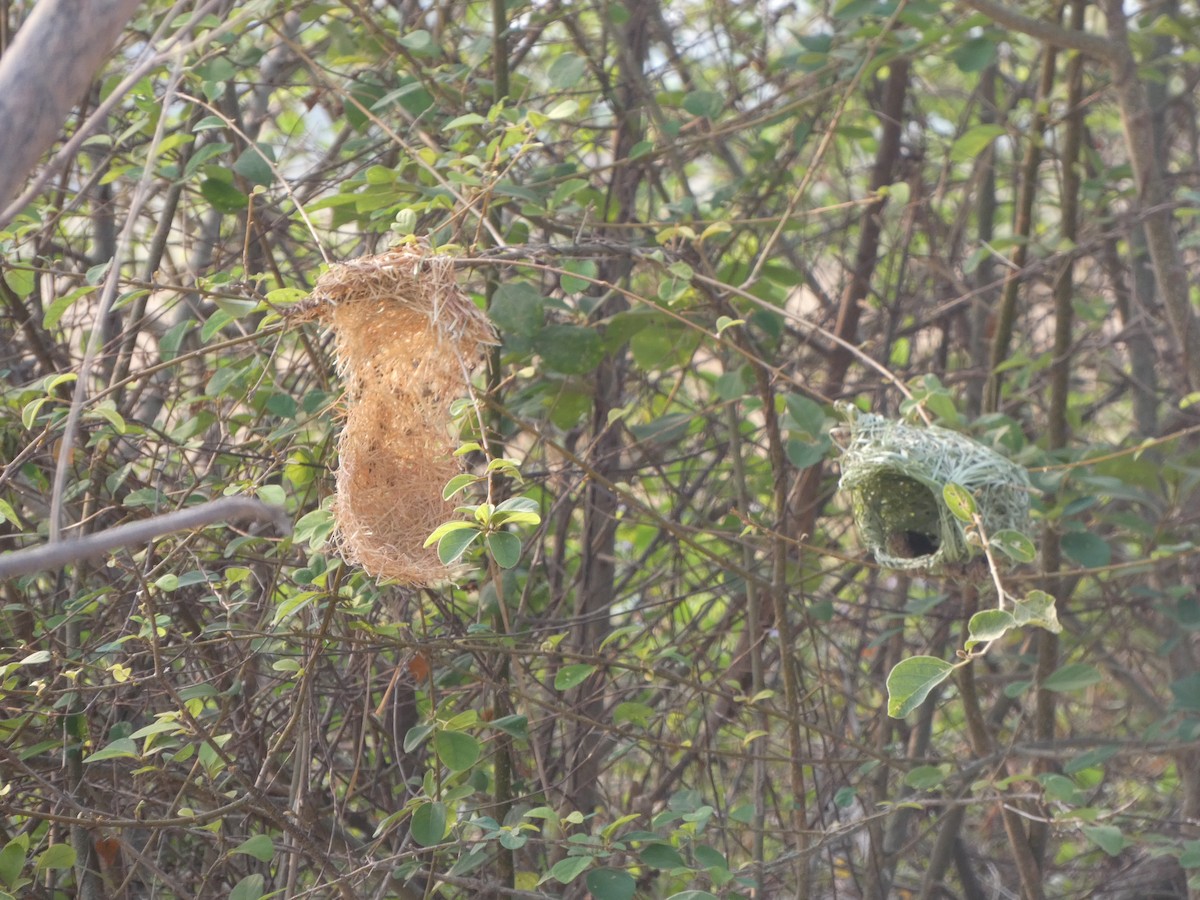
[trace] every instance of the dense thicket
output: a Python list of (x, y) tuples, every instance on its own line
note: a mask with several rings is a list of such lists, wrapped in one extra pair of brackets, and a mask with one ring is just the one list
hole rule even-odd
[[(1185, 1), (1151, 5), (844, 0), (832, 5), (646, 0), (304, 3), (144, 3), (5, 219), (0, 234), (0, 550), (15, 551), (238, 495), (285, 507), (294, 533), (235, 523), (161, 535), (92, 560), (0, 582), (0, 897), (378, 897), (1183, 897), (1200, 859), (1200, 604), (1196, 592), (1200, 329), (1193, 307), (1200, 200), (1200, 9)], [(331, 265), (399, 244), (445, 255), (500, 337), (452, 415), (471, 481), (455, 499), (482, 531), (451, 581), (421, 588), (377, 579), (344, 562), (330, 539), (342, 391), (328, 332), (285, 315)], [(1037, 560), (996, 571), (1005, 599), (981, 564), (934, 574), (882, 570), (862, 547), (838, 484), (838, 401), (966, 432), (1031, 470)], [(902, 719), (887, 716), (887, 674), (905, 658), (961, 659), (970, 616), (1037, 591), (1055, 596), (1062, 631), (1012, 627)], [(34, 4), (10, 0), (0, 10), (3, 54)], [(518, 525), (488, 517), (506, 499)], [(395, 517), (415, 500), (396, 490)]]

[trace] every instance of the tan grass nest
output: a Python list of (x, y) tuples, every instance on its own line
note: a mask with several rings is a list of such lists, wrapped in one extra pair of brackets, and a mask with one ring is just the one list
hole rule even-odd
[(460, 472), (449, 409), (452, 401), (470, 392), (470, 373), (496, 335), (487, 317), (456, 284), (452, 259), (418, 243), (334, 265), (319, 278), (309, 298), (292, 310), (290, 321), (318, 320), (332, 331), (337, 368), (344, 384), (344, 420), (339, 437), (334, 510), (336, 546), (345, 560), (372, 574), (417, 587), (442, 580), (450, 573), (424, 541), (437, 526), (454, 517), (454, 505), (442, 499), (444, 483)]

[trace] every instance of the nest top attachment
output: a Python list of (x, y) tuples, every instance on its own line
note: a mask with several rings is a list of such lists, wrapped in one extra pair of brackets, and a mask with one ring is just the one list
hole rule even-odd
[(377, 255), (360, 257), (332, 265), (318, 280), (309, 298), (294, 305), (286, 314), (291, 323), (319, 319), (327, 323), (336, 315), (336, 310), (349, 304), (381, 303), (390, 310), (404, 310), (424, 317), (437, 335), (454, 340), (473, 341), (478, 344), (496, 344), (496, 338), (488, 317), (457, 287), (453, 257), (431, 251), (427, 245), (417, 242), (391, 248)]
[(882, 566), (898, 569), (935, 569), (947, 563), (966, 562), (978, 549), (968, 541), (964, 524), (954, 516), (943, 500), (943, 487), (953, 482), (973, 494), (987, 534), (1006, 529), (1022, 530), (1028, 526), (1031, 486), (1025, 469), (965, 435), (937, 426), (918, 427), (848, 408), (850, 440), (841, 457), (842, 476), (838, 487), (850, 494), (854, 518), (864, 542)]

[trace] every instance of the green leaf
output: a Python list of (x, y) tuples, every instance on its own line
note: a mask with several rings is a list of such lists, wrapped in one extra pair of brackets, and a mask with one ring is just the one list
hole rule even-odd
[(15, 510), (10, 503), (0, 498), (0, 520), (6, 521), (19, 529), (21, 526), (21, 522)]
[(427, 723), (415, 725), (409, 729), (405, 736), (403, 743), (403, 748), (405, 753), (411, 753), (434, 731), (435, 725)]
[(564, 99), (546, 112), (545, 114), (548, 119), (555, 120), (565, 119), (575, 114), (579, 109), (579, 101), (572, 99)]
[(604, 344), (599, 334), (592, 328), (568, 325), (552, 325), (540, 330), (533, 339), (533, 348), (542, 358), (543, 363), (548, 370), (565, 374), (587, 374), (596, 368), (604, 357)]
[(38, 855), (35, 870), (40, 873), (44, 871), (69, 869), (74, 866), (77, 856), (75, 849), (70, 844), (54, 844)]
[(1095, 667), (1082, 663), (1071, 663), (1061, 667), (1049, 676), (1041, 685), (1042, 689), (1058, 692), (1066, 692), (1078, 690), (1097, 683), (1102, 680), (1102, 673)]
[(226, 297), (218, 297), (213, 299), (216, 306), (232, 318), (240, 318), (253, 313), (259, 306), (259, 302), (253, 299)]
[(532, 285), (526, 282), (513, 282), (500, 285), (494, 292), (488, 314), (497, 327), (505, 332), (526, 337), (533, 337), (543, 326), (545, 300), (540, 292)]
[(824, 459), (833, 442), (827, 436), (823, 436), (817, 440), (812, 442), (804, 441), (795, 437), (789, 437), (786, 442), (785, 450), (788, 460), (798, 469), (804, 469), (812, 466)]
[(36, 274), (32, 269), (24, 268), (7, 267), (3, 275), (4, 282), (19, 298), (26, 299), (31, 294), (36, 283)]
[(982, 71), (994, 60), (996, 52), (996, 46), (993, 40), (985, 35), (969, 39), (953, 50), (949, 55), (952, 62), (963, 72), (968, 74)]
[(973, 160), (983, 153), (997, 138), (1005, 133), (1005, 128), (995, 124), (981, 124), (973, 127), (960, 136), (953, 144), (950, 151), (951, 160), (955, 162), (964, 162)]
[(232, 182), (220, 177), (205, 178), (200, 187), (201, 193), (216, 211), (223, 213), (235, 213), (245, 208), (249, 202), (247, 196), (237, 189)]
[(487, 120), (482, 116), (477, 113), (467, 113), (454, 118), (445, 123), (441, 126), (442, 130), (453, 130), (476, 125), (486, 124)]
[(587, 259), (567, 259), (561, 267), (565, 270), (560, 279), (560, 284), (563, 290), (568, 293), (582, 293), (592, 286), (592, 280), (596, 278), (598, 274), (597, 264), (593, 260)]
[(480, 536), (481, 532), (473, 523), (461, 523), (468, 528), (454, 530), (444, 535), (438, 542), (437, 551), (439, 559), (443, 565), (449, 566), (458, 560), (475, 540)]
[(467, 530), (478, 531), (479, 525), (474, 522), (457, 520), (440, 524), (426, 539), (423, 546), (428, 547), (438, 542), (448, 535), (455, 532)]
[(593, 674), (597, 667), (591, 664), (574, 664), (564, 666), (557, 672), (554, 681), (554, 688), (559, 691), (564, 691), (576, 687)]
[[(71, 291), (62, 296), (56, 298), (47, 306), (43, 319), (43, 326), (47, 329), (54, 329), (66, 311), (77, 301), (95, 290), (94, 286), (85, 285)], [(10, 271), (5, 276), (6, 280), (14, 273)]]
[(103, 748), (91, 754), (84, 759), (84, 763), (92, 763), (110, 759), (118, 759), (123, 758), (136, 759), (140, 757), (134, 741), (127, 737), (115, 740)]
[(274, 857), (275, 849), (271, 838), (265, 834), (259, 834), (248, 838), (231, 851), (231, 854), (244, 854), (249, 855), (261, 862), (268, 862)]
[(547, 71), (547, 77), (551, 87), (557, 90), (565, 90), (573, 88), (586, 73), (586, 61), (581, 57), (572, 53), (563, 53), (556, 58)]
[(706, 90), (697, 90), (688, 93), (683, 99), (683, 109), (694, 116), (714, 119), (718, 117), (723, 109), (725, 104), (724, 96), (718, 92)]
[(426, 801), (418, 806), (413, 814), (410, 829), (413, 838), (420, 846), (429, 847), (439, 843), (446, 837), (447, 815), (447, 809), (445, 804), (437, 801)]
[(1097, 845), (1107, 854), (1111, 856), (1118, 856), (1129, 844), (1118, 826), (1109, 825), (1084, 825), (1080, 829), (1086, 837)]
[(615, 725), (631, 724), (644, 729), (654, 716), (654, 709), (646, 704), (633, 701), (627, 701), (617, 704), (613, 711), (613, 721)]
[(675, 848), (668, 844), (660, 842), (653, 842), (646, 844), (639, 853), (639, 857), (645, 864), (654, 868), (665, 869), (672, 869), (686, 866), (686, 862)]
[(1043, 628), (1052, 633), (1056, 634), (1062, 632), (1062, 627), (1058, 620), (1055, 604), (1055, 598), (1046, 592), (1039, 590), (1033, 590), (1022, 600), (1014, 600), (1013, 615), (1018, 626), (1030, 625)]
[(904, 779), (905, 785), (915, 790), (927, 791), (936, 789), (942, 786), (945, 781), (948, 771), (940, 766), (924, 765), (916, 767), (908, 772)]
[(588, 891), (598, 900), (632, 900), (636, 891), (636, 883), (633, 877), (624, 871), (610, 868), (599, 868), (588, 872), (585, 881)]
[(490, 723), (491, 727), (495, 728), (518, 740), (527, 740), (529, 736), (527, 715), (513, 714), (496, 719)]
[(817, 438), (823, 435), (825, 422), (825, 412), (822, 406), (814, 400), (797, 393), (787, 393), (784, 398), (785, 409), (790, 421), (788, 427), (793, 430), (801, 432), (812, 438)]
[(486, 536), (485, 543), (490, 553), (498, 565), (505, 569), (511, 569), (516, 565), (520, 557), (522, 546), (520, 538), (516, 535), (508, 532), (494, 532)]
[(554, 865), (539, 883), (544, 882), (552, 878), (562, 884), (569, 884), (594, 863), (594, 857), (585, 855), (564, 858)]
[(954, 669), (952, 665), (939, 658), (928, 656), (919, 656), (902, 660), (892, 669), (887, 678), (888, 702), (888, 715), (895, 718), (902, 718), (918, 707), (935, 687), (946, 679)]
[(252, 183), (259, 185), (270, 185), (274, 180), (274, 173), (272, 167), (274, 160), (273, 151), (268, 146), (260, 144), (244, 149), (233, 165), (233, 171), (242, 176)]
[(446, 485), (443, 490), (443, 499), (448, 500), (463, 489), (481, 480), (479, 476), (469, 473), (462, 473), (452, 478)]
[(442, 763), (452, 771), (464, 771), (472, 767), (480, 757), (481, 749), (479, 741), (471, 735), (456, 731), (439, 731), (434, 738), (434, 749)]
[(975, 645), (995, 640), (1001, 637), (1009, 630), (1017, 625), (1015, 618), (1007, 611), (996, 609), (991, 609), (978, 612), (971, 617), (968, 624), (969, 638), (965, 643), (966, 649), (971, 650)]
[(975, 501), (971, 493), (961, 486), (953, 483), (948, 483), (943, 488), (942, 494), (944, 502), (952, 514), (961, 521), (968, 523), (973, 522), (977, 509)]
[(1075, 562), (1086, 568), (1097, 568), (1107, 566), (1111, 561), (1111, 550), (1105, 541), (1098, 536), (1089, 532), (1078, 531), (1065, 533), (1061, 539), (1061, 546), (1064, 553)]
[(698, 890), (686, 890), (669, 896), (666, 900), (719, 900), (716, 896), (706, 891)]
[(1200, 711), (1200, 673), (1193, 673), (1189, 675), (1171, 682), (1169, 688), (1173, 696), (1172, 708), (1176, 710), (1195, 712)]
[(27, 851), (27, 841), (20, 838), (14, 838), (8, 842), (0, 852), (0, 883), (15, 889), (23, 868)]
[(264, 895), (264, 888), (265, 880), (263, 874), (252, 874), (241, 879), (230, 892), (228, 900), (260, 900)]
[(1200, 841), (1194, 840), (1184, 842), (1183, 849), (1178, 858), (1180, 866), (1185, 869), (1200, 867)]
[(1017, 562), (1026, 563), (1033, 561), (1036, 557), (1036, 547), (1031, 539), (1021, 532), (1009, 529), (1003, 529), (989, 536), (989, 546), (999, 550)]

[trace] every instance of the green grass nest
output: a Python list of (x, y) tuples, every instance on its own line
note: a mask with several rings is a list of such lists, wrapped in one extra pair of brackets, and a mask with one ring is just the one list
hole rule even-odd
[(965, 523), (956, 518), (943, 500), (943, 488), (952, 482), (968, 490), (974, 497), (985, 530), (989, 535), (1005, 529), (1024, 530), (1028, 527), (1031, 485), (1026, 470), (988, 447), (960, 433), (936, 426), (918, 427), (855, 410), (849, 410), (849, 441), (841, 457), (842, 475), (838, 487), (850, 494), (854, 518), (863, 540), (881, 566), (897, 569), (934, 569), (948, 563), (964, 562), (978, 552), (978, 546), (968, 541)]

